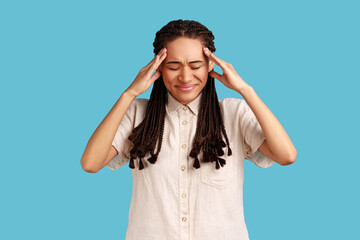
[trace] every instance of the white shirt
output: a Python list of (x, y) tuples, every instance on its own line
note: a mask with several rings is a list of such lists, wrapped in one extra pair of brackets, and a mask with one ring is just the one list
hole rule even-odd
[(133, 143), (127, 139), (132, 130), (143, 120), (148, 99), (135, 99), (128, 109), (117, 131), (112, 144), (117, 150), (119, 154), (110, 161), (107, 166), (114, 171), (124, 165), (131, 170), (133, 179), (133, 189), (129, 212), (129, 220), (126, 235), (126, 240), (249, 240), (248, 233), (244, 218), (243, 197), (244, 159), (249, 159), (259, 167), (267, 168), (275, 162), (257, 150), (265, 138), (260, 125), (251, 109), (243, 99), (227, 98), (218, 101), (223, 112), (223, 120), (233, 154), (227, 157), (227, 147), (223, 148), (225, 153), (223, 157), (227, 164), (216, 171), (214, 163), (203, 163), (201, 154), (199, 158), (201, 167), (197, 169), (193, 168), (194, 159), (189, 156), (196, 130), (197, 117), (202, 93), (194, 100), (185, 107), (169, 94), (166, 106), (166, 113), (163, 140), (161, 150), (155, 164), (148, 163), (149, 154), (142, 160), (145, 168), (139, 171), (139, 159), (135, 159), (135, 169), (129, 168), (128, 163), (130, 159), (129, 152)]

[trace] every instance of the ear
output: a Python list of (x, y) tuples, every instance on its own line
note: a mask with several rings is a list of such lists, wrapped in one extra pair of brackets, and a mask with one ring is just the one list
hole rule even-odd
[(208, 72), (211, 72), (209, 71), (213, 70), (215, 63), (213, 61), (209, 60), (209, 68)]

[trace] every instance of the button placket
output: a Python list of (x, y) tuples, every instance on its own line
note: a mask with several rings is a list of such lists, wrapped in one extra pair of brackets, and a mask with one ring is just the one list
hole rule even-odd
[(180, 154), (179, 166), (180, 171), (179, 176), (179, 192), (180, 212), (180, 216), (181, 240), (189, 240), (189, 214), (188, 189), (187, 190), (188, 182), (188, 171), (186, 171), (188, 159), (188, 137), (189, 133), (188, 122), (188, 117), (189, 112), (187, 107), (185, 106), (180, 109), (179, 114), (179, 118)]

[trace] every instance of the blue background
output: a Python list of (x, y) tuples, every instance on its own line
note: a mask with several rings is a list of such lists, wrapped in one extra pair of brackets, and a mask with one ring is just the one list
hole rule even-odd
[[(275, 165), (262, 170), (248, 160), (245, 164), (244, 200), (245, 218), (251, 240), (274, 239), (354, 239), (359, 237), (359, 156), (357, 152), (360, 119), (358, 107), (359, 73), (359, 5), (354, 1), (175, 1), (135, 1), (131, 3), (118, 1), (13, 1), (0, 2), (0, 98), (1, 110), (0, 239), (125, 239), (132, 186), (131, 172), (128, 164), (116, 171), (105, 168), (94, 174), (82, 170), (80, 160), (86, 145), (93, 132), (137, 74), (153, 57), (153, 42), (157, 31), (171, 20), (182, 19), (197, 20), (209, 28), (215, 36), (216, 55), (234, 66), (239, 74), (257, 93), (282, 124), (298, 151), (296, 163), (286, 166)], [(217, 82), (218, 98), (242, 96)], [(150, 90), (139, 97), (148, 99)], [(222, 72), (217, 65), (214, 70)]]

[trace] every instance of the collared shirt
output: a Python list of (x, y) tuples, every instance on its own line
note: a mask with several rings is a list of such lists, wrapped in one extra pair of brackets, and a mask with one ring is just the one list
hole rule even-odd
[[(133, 189), (129, 212), (129, 220), (125, 240), (249, 240), (248, 233), (244, 218), (243, 197), (244, 160), (248, 159), (260, 167), (267, 168), (275, 162), (257, 150), (265, 138), (262, 129), (251, 109), (243, 99), (227, 98), (219, 101), (223, 116), (223, 120), (232, 151), (232, 155), (227, 157), (227, 147), (223, 148), (225, 155), (220, 157), (226, 159), (226, 164), (219, 169), (215, 169), (215, 162), (203, 163), (199, 157), (201, 167), (197, 170), (193, 166), (194, 159), (189, 156), (196, 130), (197, 121), (202, 93), (190, 103), (184, 106), (169, 93), (166, 105), (166, 112), (162, 146), (155, 165), (148, 162), (149, 154), (142, 160), (145, 168), (139, 171), (139, 159), (134, 159), (135, 169), (131, 169), (133, 180)], [(132, 142), (127, 139), (131, 132), (144, 118), (147, 103), (148, 99), (135, 99), (128, 109), (118, 128), (112, 144), (117, 150), (119, 154), (110, 161), (107, 166), (114, 171), (124, 165), (128, 167)]]

